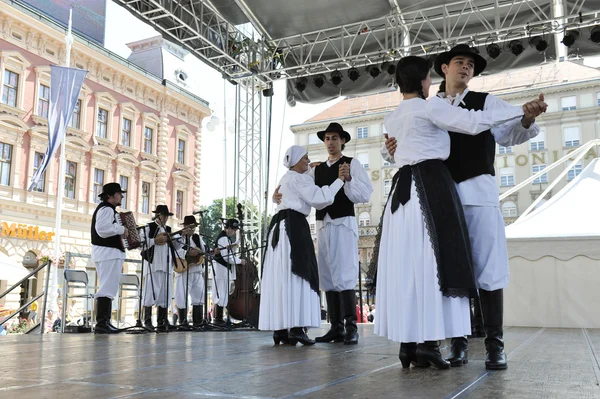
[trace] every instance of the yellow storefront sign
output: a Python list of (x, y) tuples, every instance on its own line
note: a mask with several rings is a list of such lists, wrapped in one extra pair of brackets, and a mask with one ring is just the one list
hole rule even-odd
[(2, 222), (2, 227), (1, 231), (0, 236), (7, 237), (31, 240), (40, 241), (51, 241), (55, 235), (55, 233), (40, 230), (38, 226), (31, 226), (23, 224), (17, 224), (15, 223), (9, 224), (6, 222)]

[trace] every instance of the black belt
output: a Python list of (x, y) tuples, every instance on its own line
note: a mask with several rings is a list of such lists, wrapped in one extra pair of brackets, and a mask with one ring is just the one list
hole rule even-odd
[(410, 199), (412, 180), (412, 169), (411, 165), (405, 165), (394, 175), (392, 183), (392, 199), (391, 210), (393, 214), (398, 209), (400, 204), (405, 205)]

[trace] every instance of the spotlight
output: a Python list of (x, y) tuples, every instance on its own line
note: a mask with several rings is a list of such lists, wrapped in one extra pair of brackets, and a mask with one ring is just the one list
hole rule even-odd
[(548, 43), (544, 38), (540, 36), (535, 36), (537, 37), (530, 37), (529, 42), (530, 46), (534, 47), (538, 52), (542, 52), (546, 50), (548, 47)]
[(305, 89), (308, 82), (308, 79), (305, 77), (301, 77), (296, 80), (296, 84), (295, 87), (298, 92), (303, 92)]
[(325, 75), (321, 74), (319, 74), (315, 76), (313, 81), (315, 85), (317, 88), (321, 88), (324, 84), (326, 79)]
[(520, 40), (513, 40), (509, 42), (508, 47), (512, 53), (516, 56), (520, 55), (524, 50), (524, 46)]
[(338, 70), (336, 70), (331, 73), (331, 81), (335, 86), (339, 85), (342, 81), (343, 80), (343, 76), (341, 72)]
[(486, 50), (487, 54), (493, 59), (495, 59), (500, 55), (501, 51), (499, 45), (495, 43), (494, 43), (487, 45)]
[(368, 74), (373, 78), (375, 78), (380, 74), (380, 70), (379, 69), (376, 65), (372, 64), (373, 65), (368, 65), (365, 69)]
[(360, 77), (360, 73), (358, 69), (354, 67), (353, 67), (348, 70), (348, 76), (350, 79), (350, 80), (354, 82), (355, 81)]
[(289, 96), (288, 96), (287, 100), (288, 104), (290, 107), (295, 107), (296, 105), (296, 103), (295, 96), (293, 95)]
[(392, 62), (387, 61), (383, 62), (381, 66), (381, 70), (388, 73), (390, 75), (394, 75), (395, 73), (395, 64)]
[(566, 31), (563, 38), (562, 43), (567, 47), (571, 47), (579, 37), (579, 32), (574, 30), (570, 31)]
[(594, 43), (599, 44), (600, 42), (600, 25), (596, 26), (591, 30), (590, 40)]

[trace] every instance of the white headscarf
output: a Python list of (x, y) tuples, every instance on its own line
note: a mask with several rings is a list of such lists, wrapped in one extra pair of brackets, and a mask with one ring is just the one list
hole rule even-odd
[(284, 166), (289, 169), (295, 165), (307, 154), (307, 150), (305, 148), (295, 145), (293, 145), (287, 150), (284, 156), (283, 161)]

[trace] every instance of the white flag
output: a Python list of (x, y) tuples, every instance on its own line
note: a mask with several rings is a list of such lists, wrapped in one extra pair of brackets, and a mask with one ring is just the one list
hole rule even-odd
[(72, 117), (87, 71), (79, 69), (51, 65), (50, 96), (48, 118), (48, 134), (49, 146), (36, 172), (33, 176), (28, 190), (31, 191), (42, 179), (45, 171), (50, 161), (62, 143), (66, 134), (67, 127)]

